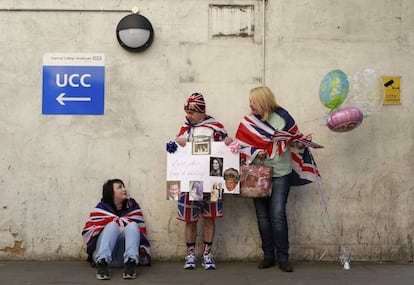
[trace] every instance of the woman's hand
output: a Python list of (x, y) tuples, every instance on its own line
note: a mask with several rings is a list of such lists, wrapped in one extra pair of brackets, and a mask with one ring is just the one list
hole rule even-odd
[(306, 135), (304, 137), (305, 140), (312, 141), (312, 134), (311, 133)]
[(266, 158), (267, 154), (264, 150), (260, 150), (257, 156), (262, 159)]
[(305, 146), (304, 144), (300, 142), (296, 142), (296, 146), (298, 149), (302, 149), (306, 147)]
[[(304, 144), (300, 142), (296, 142), (296, 147), (300, 149), (306, 148), (305, 147), (305, 145)], [(303, 137), (305, 140), (312, 141), (312, 134), (308, 134)]]

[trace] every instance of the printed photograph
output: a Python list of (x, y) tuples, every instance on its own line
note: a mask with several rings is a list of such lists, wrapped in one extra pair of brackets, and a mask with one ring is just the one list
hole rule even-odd
[(224, 190), (223, 187), (223, 183), (221, 182), (213, 182), (212, 185), (210, 195), (210, 201), (215, 202), (222, 199), (222, 195)]
[(167, 181), (167, 187), (166, 192), (167, 196), (167, 200), (172, 200), (177, 201), (179, 197), (180, 193), (180, 181)]
[(240, 196), (245, 197), (266, 197), (270, 196), (271, 192), (272, 175), (272, 171), (271, 167), (259, 165), (242, 165), (241, 169), (240, 188)]
[(223, 173), (223, 158), (221, 157), (210, 157), (210, 176), (215, 176), (222, 177)]
[(200, 142), (193, 141), (192, 146), (192, 154), (197, 155), (209, 155), (210, 153), (210, 142), (209, 140), (207, 141), (198, 141)]
[(240, 180), (240, 175), (238, 170), (234, 168), (229, 168), (224, 171), (223, 177), (225, 181), (225, 189), (224, 193), (228, 193), (237, 194), (239, 193), (239, 189), (238, 185)]
[(203, 199), (203, 181), (190, 181), (189, 188), (189, 200), (192, 201), (202, 201)]

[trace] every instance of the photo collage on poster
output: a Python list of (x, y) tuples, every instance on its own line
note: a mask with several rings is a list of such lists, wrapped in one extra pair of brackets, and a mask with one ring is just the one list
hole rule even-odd
[(203, 197), (208, 193), (211, 201), (217, 201), (223, 198), (223, 194), (240, 194), (240, 175), (239, 170), (240, 162), (239, 153), (234, 153), (222, 142), (215, 142), (210, 141), (209, 137), (199, 137), (184, 147), (180, 147), (173, 153), (168, 153), (167, 162), (167, 183), (166, 194), (167, 200), (178, 200), (181, 192), (189, 192), (189, 200), (194, 201), (203, 200)]

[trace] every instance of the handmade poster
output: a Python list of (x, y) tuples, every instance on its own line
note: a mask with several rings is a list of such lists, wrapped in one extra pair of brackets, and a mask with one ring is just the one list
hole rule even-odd
[(240, 158), (239, 153), (235, 153), (230, 151), (229, 147), (222, 142), (212, 142), (209, 140), (200, 140), (187, 143), (185, 147), (178, 146), (175, 152), (167, 154), (167, 185), (174, 181), (180, 181), (180, 192), (190, 192), (190, 200), (198, 200), (202, 199), (202, 193), (211, 193), (212, 202), (221, 199), (221, 194), (240, 194), (239, 185), (240, 176), (239, 172)]

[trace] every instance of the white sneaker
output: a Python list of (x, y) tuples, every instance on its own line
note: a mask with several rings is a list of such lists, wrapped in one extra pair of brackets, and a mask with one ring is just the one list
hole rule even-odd
[(184, 269), (196, 269), (196, 258), (194, 254), (190, 254), (186, 256), (185, 259)]
[(216, 269), (215, 261), (213, 256), (210, 253), (208, 254), (203, 255), (202, 260), (202, 265), (205, 270)]

